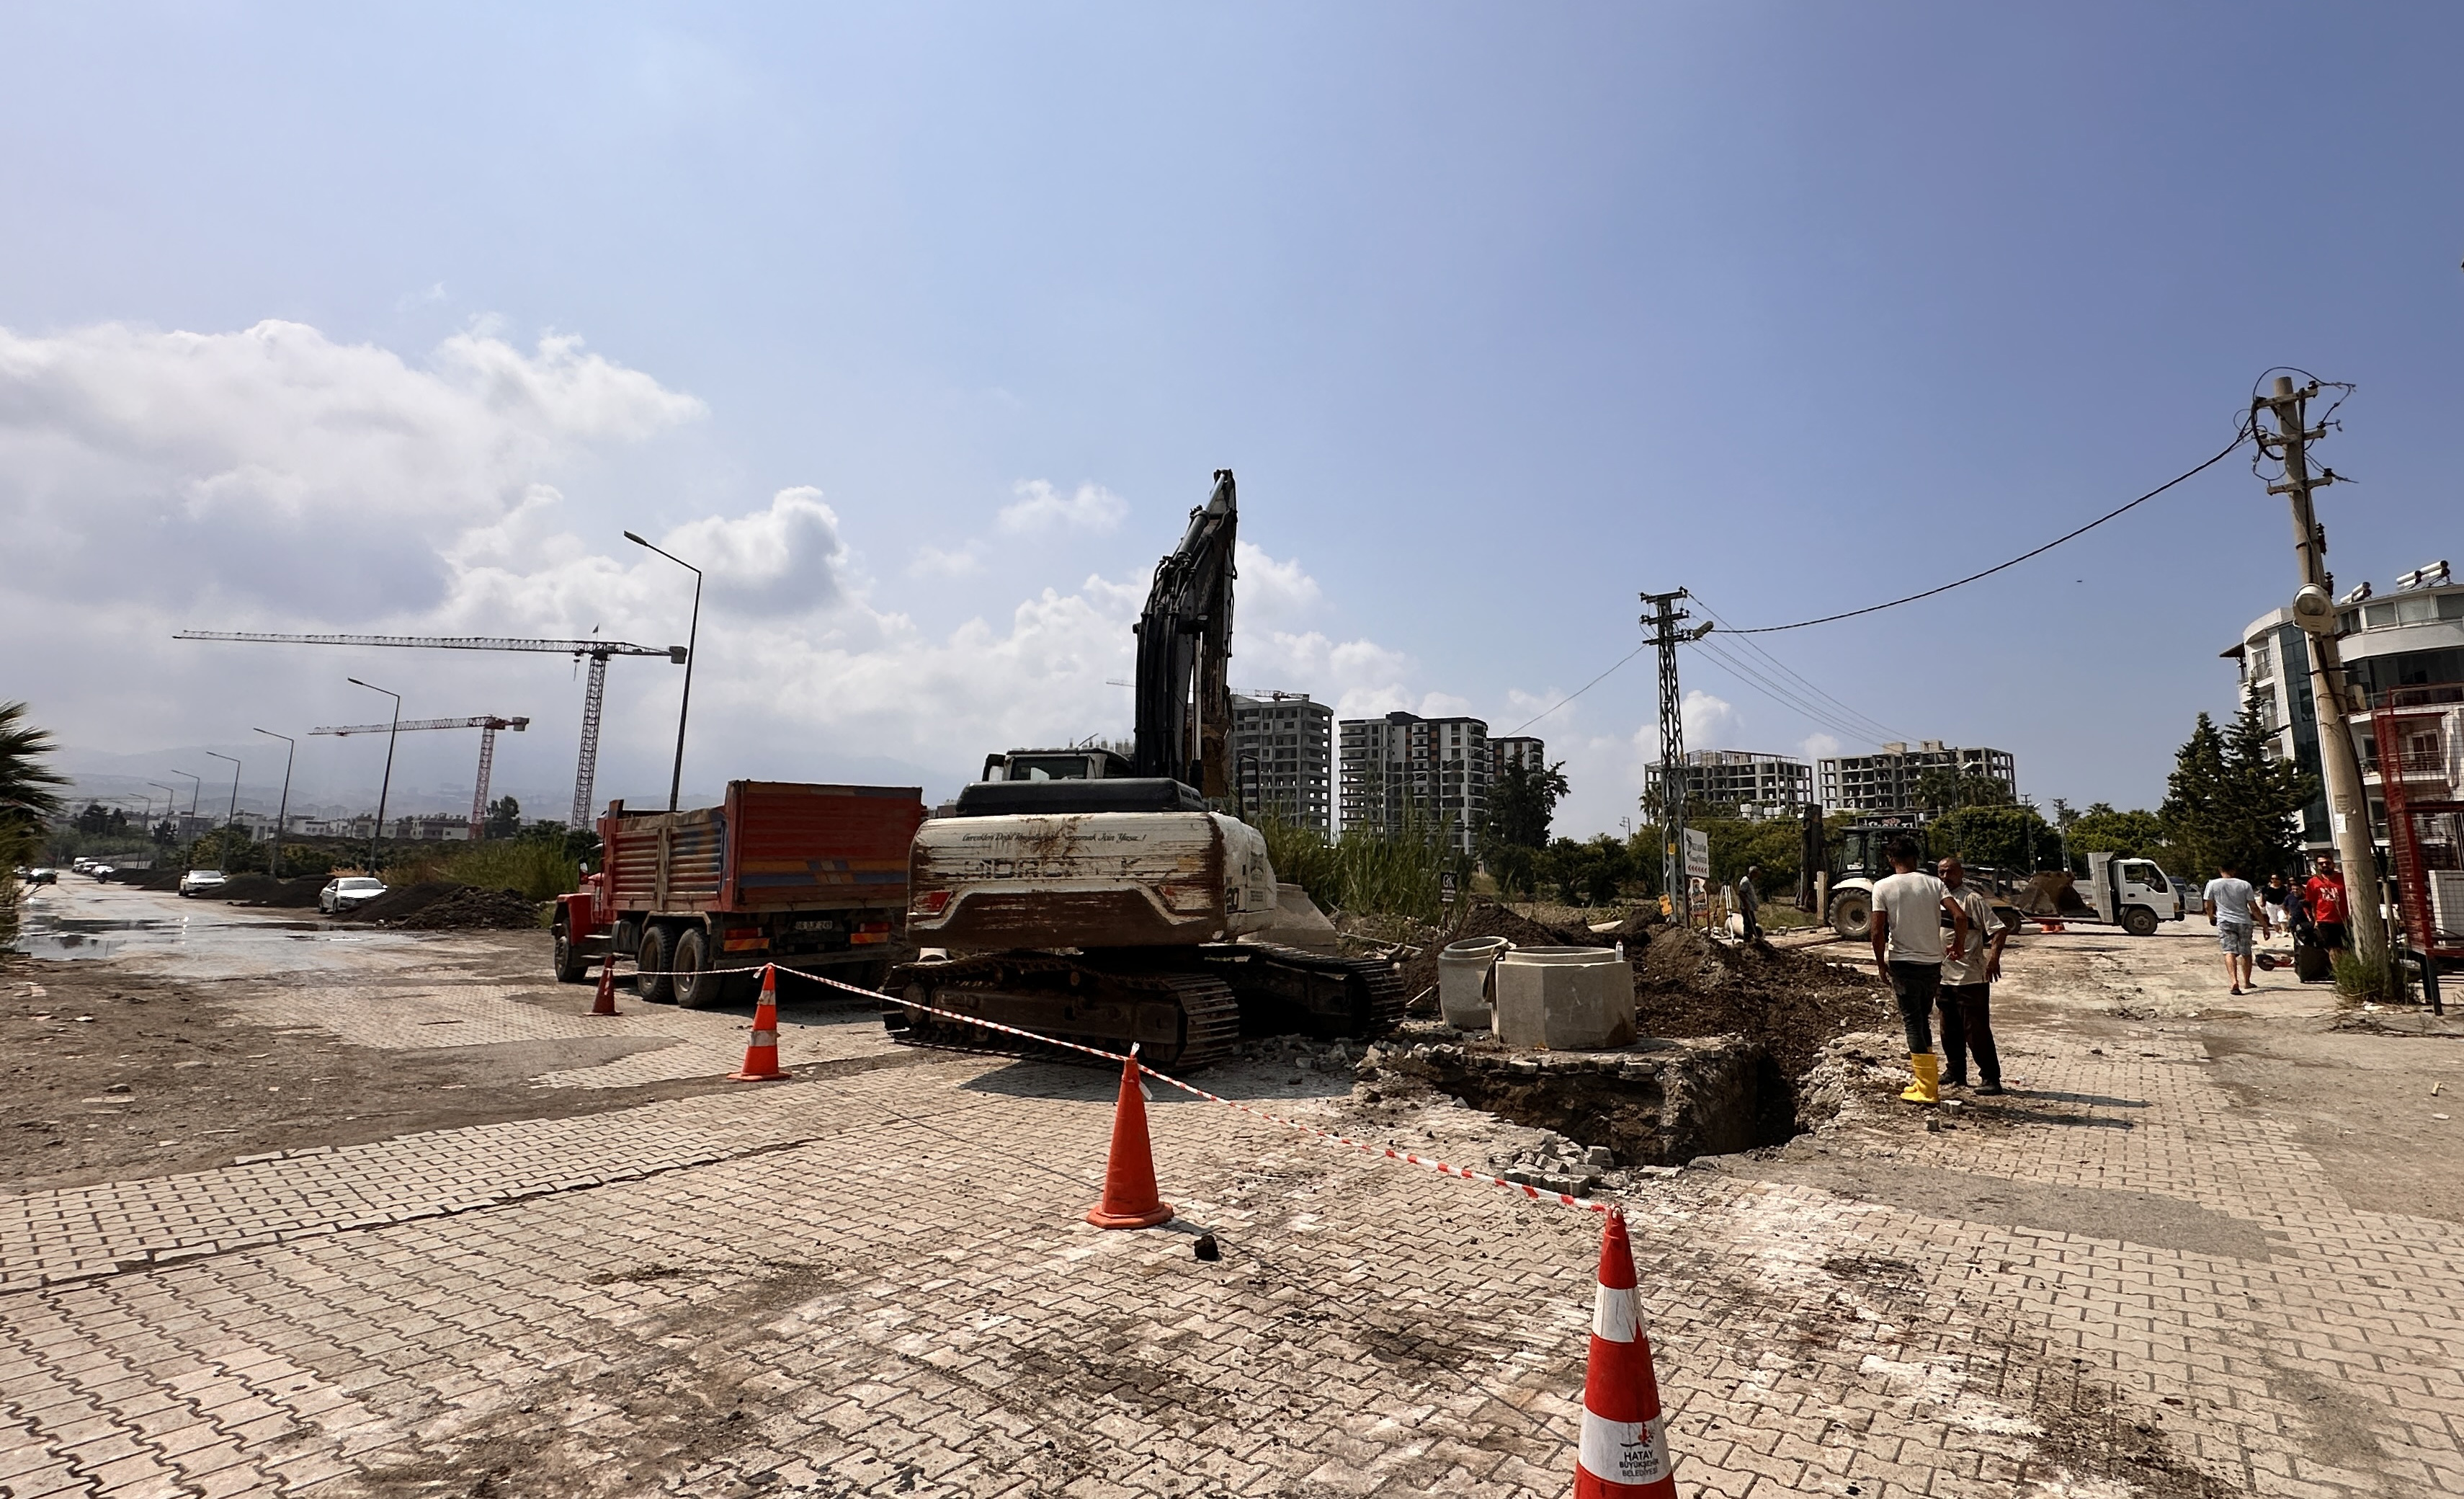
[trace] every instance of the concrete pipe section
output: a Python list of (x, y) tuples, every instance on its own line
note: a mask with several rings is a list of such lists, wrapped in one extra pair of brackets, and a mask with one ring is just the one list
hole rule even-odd
[(1558, 1049), (1607, 1049), (1632, 1046), (1636, 1036), (1633, 971), (1627, 961), (1611, 948), (1537, 946), (1510, 949), (1497, 959), (1495, 974), (1495, 1035), (1509, 1047)]
[(1506, 937), (1488, 937), (1457, 941), (1443, 948), (1438, 958), (1440, 1013), (1444, 1024), (1459, 1030), (1485, 1029), (1492, 1026), (1489, 978), (1498, 958), (1511, 946)]

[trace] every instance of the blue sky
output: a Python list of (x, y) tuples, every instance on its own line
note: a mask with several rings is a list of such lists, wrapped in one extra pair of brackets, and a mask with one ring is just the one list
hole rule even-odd
[[(341, 674), (389, 671), (419, 714), (533, 713), (534, 733), (499, 750), (499, 781), (556, 805), (570, 784), (575, 688), (563, 664), (173, 645), (177, 627), (683, 635), (674, 573), (617, 539), (629, 526), (715, 558), (687, 779), (914, 775), (940, 795), (990, 748), (1127, 727), (1127, 618), (1215, 467), (1240, 473), (1246, 540), (1234, 680), (1382, 707), (1477, 712), (1507, 731), (1633, 648), (1639, 590), (1688, 585), (1738, 626), (1827, 613), (1928, 585), (2035, 545), (2221, 447), (2261, 369), (2289, 363), (2361, 386), (2324, 456), (2356, 481), (2321, 500), (2345, 584), (2462, 550), (2446, 458), (2463, 256), (2451, 11), (2265, 7), (1392, 7), (1125, 8), (623, 9), (18, 8), (0, 27), (0, 517), (34, 560), (0, 595), (0, 625), (24, 645), (4, 685), (78, 746), (123, 752), (245, 741), (248, 729), (368, 717)], [(1890, 730), (2014, 750), (2029, 795), (2151, 805), (2193, 713), (2231, 707), (2225, 644), (2291, 591), (2288, 521), (2238, 458), (2070, 548), (1943, 601), (1766, 642), (1793, 670)], [(1639, 790), (1656, 703), (1646, 658), (1537, 725), (1576, 782), (1561, 832), (1614, 827)], [(664, 790), (674, 677), (618, 665), (600, 786), (639, 801)], [(1827, 726), (1692, 658), (1693, 742), (1791, 752)], [(409, 781), (450, 799), (469, 747), (409, 748)], [(310, 771), (337, 797), (369, 778), (339, 749)]]

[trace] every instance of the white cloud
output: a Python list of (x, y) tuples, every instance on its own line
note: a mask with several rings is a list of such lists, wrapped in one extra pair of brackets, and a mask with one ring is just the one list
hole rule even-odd
[(998, 526), (1009, 534), (1033, 534), (1067, 526), (1106, 533), (1114, 529), (1127, 513), (1127, 502), (1097, 484), (1084, 483), (1068, 495), (1060, 494), (1047, 480), (1020, 480), (1013, 488), (1019, 498), (1000, 511)]
[[(271, 321), (229, 334), (159, 333), (110, 324), (36, 340), (0, 331), (0, 531), (23, 564), (0, 595), (0, 628), (20, 650), (11, 687), (74, 741), (110, 749), (247, 741), (247, 731), (364, 718), (347, 672), (384, 681), (418, 715), (528, 714), (533, 731), (498, 741), (499, 781), (559, 812), (570, 790), (581, 680), (562, 658), (173, 643), (177, 628), (604, 638), (661, 647), (685, 640), (693, 583), (674, 563), (615, 539), (622, 522), (581, 494), (617, 452), (695, 421), (701, 404), (557, 336), (522, 350), (479, 322), (416, 361)], [(922, 779), (936, 796), (991, 750), (1128, 732), (1133, 635), (1149, 579), (1099, 577), (986, 600), (979, 616), (925, 628), (861, 560), (863, 522), (810, 487), (636, 528), (707, 574), (685, 785), (707, 795), (731, 777)], [(1327, 599), (1301, 561), (1243, 545), (1233, 678), (1242, 686), (1309, 691), (1347, 714), (1467, 712), (1465, 699), (1431, 691), (1409, 653), (1319, 625)], [(615, 663), (608, 676), (600, 796), (664, 795), (681, 673), (653, 659)], [(1065, 495), (1035, 480), (1003, 514), (1002, 529), (1116, 525), (1127, 505), (1092, 482)], [(468, 794), (469, 746), (431, 735), (405, 747), (395, 798), (451, 800)], [(301, 741), (302, 795), (340, 795), (375, 771), (358, 742)], [(902, 573), (934, 581), (991, 570), (995, 548), (918, 549)]]
[(119, 589), (136, 557), (158, 562), (146, 597), (165, 603), (215, 602), (228, 611), (310, 607), (369, 615), (433, 605), (449, 583), (441, 554), (467, 532), (497, 526), (533, 500), (544, 472), (583, 450), (643, 439), (699, 417), (701, 403), (555, 336), (526, 352), (478, 330), (450, 337), (421, 368), (372, 345), (341, 345), (303, 324), (270, 320), (234, 334), (162, 332), (108, 323), (38, 339), (0, 330), (0, 533), (43, 567), (20, 570), (11, 584), (68, 599)]
[(1735, 748), (1734, 738), (1740, 727), (1739, 714), (1730, 702), (1697, 688), (1683, 693), (1681, 710), (1687, 750)]
[(984, 563), (973, 544), (954, 551), (941, 549), (928, 543), (918, 547), (907, 567), (908, 576), (921, 578), (953, 579), (973, 576), (983, 571)]
[(1298, 559), (1279, 562), (1255, 544), (1243, 540), (1236, 545), (1235, 562), (1238, 583), (1236, 631), (1250, 625), (1289, 626), (1306, 622), (1321, 604), (1321, 590), (1315, 580), (1304, 570)]
[(1841, 741), (1831, 734), (1817, 732), (1800, 740), (1797, 746), (1797, 757), (1809, 763), (1822, 759), (1839, 756), (1842, 746)]

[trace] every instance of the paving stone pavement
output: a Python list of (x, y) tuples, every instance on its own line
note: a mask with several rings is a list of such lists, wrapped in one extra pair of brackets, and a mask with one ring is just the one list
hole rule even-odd
[[(628, 995), (619, 997), (620, 1015), (591, 1016), (589, 987), (474, 983), (373, 983), (259, 986), (231, 993), (226, 1000), (238, 1014), (265, 1025), (320, 1027), (354, 1045), (393, 1050), (606, 1037), (657, 1040), (668, 1044), (603, 1064), (546, 1072), (534, 1081), (545, 1087), (606, 1089), (720, 1075), (739, 1067), (747, 1039), (749, 1009), (743, 1006), (701, 1011), (641, 1003)], [(795, 993), (781, 1004), (781, 1062), (788, 1068), (884, 1054), (892, 1049), (876, 1014), (832, 998)]]
[[(1045, 1065), (938, 1055), (913, 1065), (561, 1120), (489, 1126), (214, 1172), (6, 1200), (16, 1223), (100, 1273), (0, 1294), (0, 1485), (11, 1494), (914, 1494), (1229, 1495), (1564, 1492), (1571, 1482), (1597, 1219), (1307, 1140), (1231, 1111), (1161, 1093), (1153, 1109), (1159, 1175), (1183, 1216), (1176, 1230), (1107, 1235), (1084, 1226), (1109, 1138), (1111, 1079)], [(2351, 1211), (2283, 1124), (2236, 1107), (2192, 1041), (2167, 1033), (2122, 1044), (2024, 1028), (2005, 1034), (2014, 1107), (1932, 1134), (1893, 1111), (1883, 1071), (1823, 1149), (1649, 1183), (1628, 1208), (1685, 1495), (2385, 1496), (2464, 1491), (2464, 1235), (2448, 1223)], [(187, 1262), (122, 1261), (187, 1212), (244, 1235)], [(1223, 1079), (1329, 1119), (1352, 1104), (1280, 1088), (1280, 1070)], [(1193, 1258), (1196, 1226), (1221, 1235), (1221, 1264)]]

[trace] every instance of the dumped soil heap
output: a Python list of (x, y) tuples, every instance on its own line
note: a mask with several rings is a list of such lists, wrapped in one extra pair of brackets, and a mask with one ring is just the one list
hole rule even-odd
[(391, 892), (344, 916), (411, 930), (513, 930), (538, 926), (538, 905), (517, 889), (484, 890), (455, 881), (422, 881)]
[(519, 930), (538, 926), (538, 905), (517, 889), (485, 890), (459, 885), (399, 923), (409, 930)]
[(1826, 1044), (1845, 1032), (1890, 1028), (1896, 1014), (1882, 981), (1868, 971), (1848, 969), (1810, 953), (1725, 944), (1697, 932), (1662, 926), (1639, 953), (1630, 941), (1629, 951), (1637, 976), (1637, 1027), (1644, 1036), (1687, 1037), (1737, 1034), (1764, 1044), (1789, 1078), (1800, 1077), (1817, 1062)]
[(1405, 963), (1400, 971), (1407, 995), (1419, 995), (1438, 982), (1438, 954), (1446, 943), (1484, 937), (1503, 937), (1517, 946), (1614, 946), (1617, 934), (1595, 934), (1584, 928), (1558, 928), (1533, 921), (1501, 905), (1484, 901), (1474, 904), (1464, 915), (1463, 928), (1441, 941), (1432, 942)]
[(243, 873), (230, 877), (226, 884), (211, 893), (211, 897), (243, 906), (286, 909), (316, 908), (324, 880), (320, 878), (277, 879), (262, 873)]

